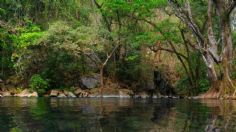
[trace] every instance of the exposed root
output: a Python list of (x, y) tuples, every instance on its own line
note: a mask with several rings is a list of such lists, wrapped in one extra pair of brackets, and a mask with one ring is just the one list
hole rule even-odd
[(205, 93), (198, 96), (195, 98), (206, 99), (220, 99), (218, 98), (223, 99), (236, 99), (236, 88), (233, 82), (229, 79), (225, 79), (221, 81), (220, 81), (215, 84), (213, 84), (211, 88)]

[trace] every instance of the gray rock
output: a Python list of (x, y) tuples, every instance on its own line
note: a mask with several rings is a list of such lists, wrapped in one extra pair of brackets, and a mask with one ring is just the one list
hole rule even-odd
[(67, 96), (63, 93), (58, 93), (60, 94), (56, 97), (61, 98), (65, 98)]
[(60, 91), (58, 90), (51, 90), (50, 95), (50, 97), (57, 97), (59, 95)]
[(89, 93), (83, 90), (79, 89), (78, 89), (74, 92), (77, 97), (89, 97)]
[(82, 77), (81, 80), (82, 84), (87, 88), (91, 88), (89, 89), (97, 87), (99, 84), (100, 78), (99, 74), (95, 74), (95, 75), (88, 77)]
[(75, 96), (72, 92), (68, 92), (68, 95), (67, 96), (72, 98), (76, 98), (76, 94)]
[(67, 97), (74, 98), (77, 96), (72, 93), (72, 92), (65, 90), (63, 92)]
[(28, 89), (26, 89), (22, 91), (18, 94), (15, 94), (15, 96), (22, 97), (28, 97), (28, 96), (30, 93)]
[(122, 98), (130, 98), (131, 96), (132, 94), (133, 96), (133, 91), (126, 89), (120, 89), (119, 92), (119, 97)]
[(31, 93), (28, 89), (26, 89), (24, 90), (18, 94), (17, 94), (14, 96), (21, 97), (38, 97), (38, 93), (36, 92)]
[(10, 92), (6, 91), (0, 93), (3, 97), (12, 96)]
[(77, 95), (81, 93), (82, 91), (83, 93), (83, 90), (78, 88), (79, 89), (76, 89), (74, 93), (76, 94), (74, 95)]
[(30, 97), (38, 97), (38, 93), (36, 92), (32, 92), (34, 93), (31, 93)]

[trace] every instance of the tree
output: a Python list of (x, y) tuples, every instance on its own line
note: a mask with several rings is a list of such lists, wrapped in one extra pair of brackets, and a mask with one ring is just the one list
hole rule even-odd
[[(233, 56), (233, 49), (231, 33), (230, 24), (230, 14), (234, 8), (236, 2), (232, 0), (228, 1), (216, 0), (217, 1), (208, 0), (207, 23), (207, 32), (201, 31), (201, 30), (194, 19), (191, 8), (191, 4), (189, 0), (186, 0), (184, 4), (176, 0), (169, 0), (169, 3), (176, 15), (182, 22), (188, 26), (195, 38), (197, 44), (195, 49), (200, 52), (208, 69), (208, 75), (211, 81), (212, 86), (206, 95), (208, 97), (225, 97), (225, 95), (230, 95), (235, 96), (235, 87), (230, 77), (230, 68)], [(218, 77), (215, 65), (216, 64), (223, 68), (222, 79)], [(217, 17), (219, 19), (219, 23), (213, 21), (213, 17)], [(220, 28), (214, 29), (213, 24), (217, 24), (215, 25)], [(217, 33), (213, 32), (217, 29)], [(205, 33), (206, 35), (208, 37), (205, 37)]]

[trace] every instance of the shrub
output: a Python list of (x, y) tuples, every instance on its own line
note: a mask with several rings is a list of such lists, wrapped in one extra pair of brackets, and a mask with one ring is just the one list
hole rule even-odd
[(29, 85), (31, 89), (32, 90), (37, 91), (39, 95), (40, 95), (44, 94), (47, 90), (49, 85), (48, 86), (48, 81), (44, 79), (38, 74), (34, 74), (31, 78), (29, 84)]

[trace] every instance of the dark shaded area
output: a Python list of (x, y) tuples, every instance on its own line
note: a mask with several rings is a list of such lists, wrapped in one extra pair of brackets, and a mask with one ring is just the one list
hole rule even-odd
[(155, 89), (163, 95), (172, 96), (176, 95), (176, 91), (175, 93), (174, 89), (169, 83), (166, 78), (162, 75), (160, 71), (154, 71), (154, 81)]

